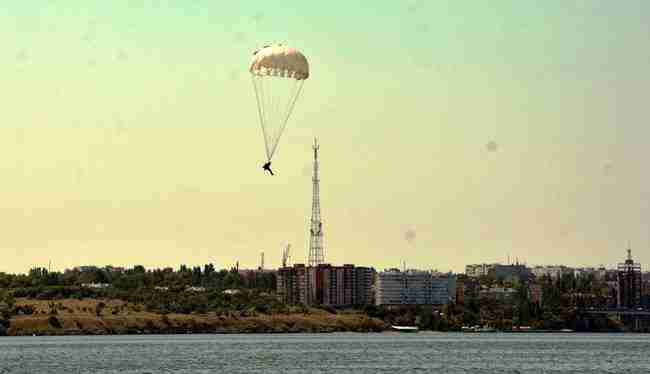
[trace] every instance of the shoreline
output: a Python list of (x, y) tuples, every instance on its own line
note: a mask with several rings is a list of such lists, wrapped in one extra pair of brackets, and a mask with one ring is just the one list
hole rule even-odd
[[(374, 318), (361, 311), (330, 311), (314, 308), (266, 314), (248, 310), (224, 310), (217, 312), (181, 314), (146, 311), (143, 305), (115, 299), (69, 299), (43, 300), (22, 298), (16, 300), (16, 313), (0, 324), (0, 336), (87, 336), (110, 335), (139, 335), (234, 334), (289, 334), (312, 333), (317, 334), (343, 332), (403, 334), (392, 330), (389, 319)], [(642, 332), (613, 330), (607, 331), (583, 331), (534, 329), (520, 330), (474, 331), (441, 331), (422, 329), (418, 333), (496, 334), (494, 333), (519, 334), (631, 333), (637, 334)]]
[[(236, 334), (298, 334), (305, 333), (322, 334), (342, 332), (361, 333), (379, 333), (389, 331), (379, 324), (373, 321), (372, 326), (368, 326), (364, 320), (359, 323), (342, 322), (336, 321), (334, 326), (327, 322), (317, 322), (298, 327), (288, 326), (284, 323), (259, 323), (259, 321), (244, 320), (239, 324), (227, 327), (217, 327), (210, 323), (206, 326), (178, 327), (166, 327), (142, 326), (141, 323), (150, 324), (155, 324), (154, 319), (149, 319), (134, 321), (126, 321), (96, 320), (97, 324), (102, 326), (91, 326), (68, 329), (49, 326), (49, 318), (26, 320), (11, 320), (5, 336), (88, 336), (111, 335), (176, 335), (199, 334), (217, 334), (221, 335)], [(71, 321), (58, 319), (63, 324), (68, 325)], [(294, 316), (284, 316), (290, 319)]]
[(235, 334), (258, 333), (277, 334), (355, 332), (362, 333), (374, 333), (387, 331), (387, 327), (380, 321), (361, 316), (275, 315), (264, 315), (253, 317), (230, 317), (203, 315), (164, 315), (147, 313), (147, 315), (120, 317), (116, 318), (61, 316), (16, 317), (11, 319), (9, 326), (6, 330), (6, 336), (63, 336), (82, 335), (86, 336), (99, 335), (149, 335), (172, 334)]
[(30, 310), (13, 316), (9, 320), (9, 324), (3, 335), (12, 336), (116, 335), (173, 334), (197, 334), (201, 333), (220, 334), (253, 333), (319, 333), (342, 332), (382, 332), (390, 327), (384, 322), (361, 313), (341, 313), (333, 314), (322, 310), (312, 309), (305, 313), (271, 314), (254, 313), (243, 311), (230, 311), (221, 313), (167, 314), (145, 311), (141, 305), (129, 303), (120, 300), (76, 299), (44, 300), (21, 299), (15, 304), (23, 310)]
[[(267, 332), (241, 331), (189, 331), (185, 332), (177, 331), (155, 331), (112, 333), (84, 333), (80, 332), (46, 333), (22, 334), (13, 335), (9, 334), (5, 335), (0, 335), (0, 341), (4, 338), (54, 337), (76, 336), (81, 337), (122, 336), (149, 336), (164, 335), (168, 336), (197, 335), (297, 335), (301, 334), (318, 335), (334, 334), (383, 335), (405, 335), (405, 334), (389, 330), (382, 330), (380, 331), (289, 331), (283, 332), (271, 331)], [(541, 334), (579, 335), (615, 334), (618, 335), (646, 335), (648, 333), (628, 331), (591, 332), (587, 331), (573, 332), (548, 331)], [(488, 336), (505, 334), (512, 335), (507, 331), (495, 333), (467, 333), (456, 331), (444, 331), (423, 330), (418, 333), (409, 335), (416, 335), (420, 334), (429, 335), (439, 335), (443, 334), (456, 335), (481, 335)], [(541, 332), (523, 332), (520, 334), (539, 334)]]

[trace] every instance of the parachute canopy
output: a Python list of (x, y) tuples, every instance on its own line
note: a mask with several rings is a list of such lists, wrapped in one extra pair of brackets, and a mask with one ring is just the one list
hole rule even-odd
[(249, 69), (253, 82), (258, 109), (258, 113), (263, 134), (268, 161), (270, 161), (276, 150), (279, 142), (302, 89), (304, 82), (309, 76), (309, 65), (305, 56), (298, 50), (279, 44), (262, 47), (255, 51)]
[(296, 49), (281, 45), (275, 45), (271, 46), (267, 46), (256, 51), (252, 60), (249, 71), (254, 75), (259, 76), (275, 76), (291, 78), (298, 80), (303, 80), (309, 78), (309, 66), (306, 57)]

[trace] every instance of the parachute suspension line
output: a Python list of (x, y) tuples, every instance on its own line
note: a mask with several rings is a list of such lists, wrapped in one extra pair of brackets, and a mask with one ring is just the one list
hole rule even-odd
[(262, 95), (262, 112), (264, 116), (264, 122), (263, 124), (265, 133), (264, 133), (269, 149), (267, 153), (268, 161), (270, 161), (272, 156), (271, 150), (273, 145), (271, 135), (272, 137), (271, 131), (273, 127), (273, 122), (272, 109), (269, 104), (270, 100), (270, 97), (273, 93), (269, 84), (268, 83), (268, 76), (264, 75), (259, 77), (260, 86)]
[(305, 81), (303, 80), (298, 81), (296, 80), (292, 90), (288, 104), (286, 109), (282, 118), (281, 127), (278, 132), (277, 138), (272, 147), (271, 152), (271, 156), (275, 153), (279, 144), (280, 139), (283, 134), (288, 123), (289, 118), (291, 115), (302, 90)]
[[(258, 87), (260, 94), (260, 108), (262, 115), (262, 119), (261, 124), (264, 129), (264, 134), (266, 134), (267, 122), (267, 109), (265, 106), (266, 101), (265, 99), (265, 95), (263, 81), (263, 76), (256, 76), (256, 83)], [(268, 139), (265, 139), (265, 142), (268, 142)], [(269, 155), (270, 153), (270, 144), (269, 146)]]
[(271, 149), (279, 141), (280, 133), (282, 129), (283, 120), (285, 116), (286, 110), (282, 111), (283, 107), (288, 107), (295, 93), (298, 80), (290, 80), (293, 82), (285, 85), (284, 82), (288, 81), (283, 79), (281, 84), (274, 86), (274, 102), (272, 103), (273, 111), (272, 130), (270, 134), (270, 139)]
[(269, 131), (271, 148), (272, 148), (275, 141), (275, 135), (273, 131), (277, 124), (276, 122), (278, 118), (277, 113), (277, 100), (278, 92), (282, 92), (278, 88), (273, 81), (275, 77), (271, 75), (265, 78), (266, 91), (268, 94), (268, 102), (266, 108), (268, 108), (269, 112), (267, 125), (272, 126), (266, 131)]
[[(274, 80), (278, 78), (272, 75), (267, 78), (267, 82), (268, 92), (270, 93), (269, 97), (270, 119), (269, 123), (271, 124), (272, 128), (276, 126), (277, 116), (277, 109), (279, 92), (282, 90), (277, 89), (277, 85), (274, 84)], [(271, 131), (271, 144), (273, 144), (275, 136)]]
[(271, 157), (275, 153), (281, 137), (286, 127), (288, 119), (291, 114), (304, 85), (305, 80), (300, 80), (296, 93), (293, 97), (289, 104), (287, 112), (286, 112), (277, 138), (271, 150)]
[(272, 149), (274, 144), (274, 135), (273, 130), (276, 126), (277, 116), (275, 115), (276, 109), (273, 104), (274, 102), (274, 97), (277, 93), (272, 82), (272, 76), (266, 75), (260, 78), (260, 81), (263, 88), (263, 109), (265, 116), (265, 120), (264, 124), (266, 133), (265, 136), (269, 145), (268, 157), (270, 162), (273, 155)]
[(284, 109), (280, 112), (281, 107), (278, 107), (278, 115), (282, 115), (282, 117), (279, 117), (281, 122), (276, 135), (277, 141), (278, 143), (284, 128), (285, 122), (288, 122), (288, 112), (290, 108), (292, 101), (295, 97), (299, 86), (299, 82), (303, 81), (293, 80), (293, 84), (291, 84), (288, 90), (289, 91), (287, 96), (286, 104), (284, 105)]
[[(293, 83), (289, 85), (288, 91), (285, 95), (286, 99), (286, 103), (283, 108), (278, 107), (278, 127), (274, 136), (272, 144), (278, 143), (284, 129), (285, 122), (289, 121), (288, 120), (288, 116), (287, 114), (291, 106), (291, 104), (297, 93), (298, 86), (300, 81), (296, 80), (293, 80)], [(280, 112), (281, 109), (283, 110)]]
[(259, 90), (256, 82), (256, 76), (252, 74), (252, 81), (254, 88), (258, 109), (258, 113), (260, 120), (260, 124), (262, 129), (267, 157), (268, 161), (272, 160), (271, 159), (271, 154), (269, 148), (268, 141), (264, 124), (264, 116), (262, 106), (260, 99), (260, 94), (261, 86)]

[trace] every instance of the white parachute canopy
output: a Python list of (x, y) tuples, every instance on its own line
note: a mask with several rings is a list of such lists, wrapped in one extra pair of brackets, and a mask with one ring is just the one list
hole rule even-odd
[(263, 47), (255, 51), (249, 70), (253, 81), (259, 116), (265, 144), (267, 158), (270, 162), (277, 149), (278, 144), (297, 101), (305, 81), (309, 76), (309, 65), (307, 59), (300, 51), (280, 44)]

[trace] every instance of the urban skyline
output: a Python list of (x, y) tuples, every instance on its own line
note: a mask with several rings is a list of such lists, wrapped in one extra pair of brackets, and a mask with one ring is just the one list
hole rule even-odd
[[(492, 261), (469, 261), (460, 269), (451, 269), (429, 264), (410, 264), (405, 261), (398, 263), (385, 266), (378, 266), (370, 262), (363, 262), (357, 264), (380, 270), (397, 269), (403, 269), (405, 264), (407, 270), (428, 271), (434, 271), (442, 273), (465, 274), (467, 266), (484, 265), (495, 265), (508, 266), (517, 264), (532, 269), (539, 267), (562, 267), (570, 269), (600, 269), (615, 270), (620, 263), (620, 259), (627, 250), (620, 251), (618, 260), (613, 259), (613, 262), (604, 264), (591, 264), (585, 263), (571, 264), (555, 262), (539, 263), (532, 264), (524, 262)], [(29, 268), (24, 271), (11, 272), (1, 271), (7, 273), (27, 273), (29, 269), (38, 268), (47, 269), (53, 271), (61, 271), (85, 266), (110, 267), (128, 268), (143, 264), (99, 264), (81, 263), (68, 267), (57, 267), (53, 261), (42, 263), (34, 263)], [(225, 263), (211, 263), (224, 269), (238, 267), (244, 270), (254, 270), (260, 267), (259, 256), (257, 263), (242, 263), (236, 259), (231, 262)], [(183, 262), (176, 264), (164, 264), (160, 266), (144, 266), (148, 269), (153, 269), (176, 268), (180, 266), (186, 266), (190, 267), (210, 264), (210, 262), (202, 262), (192, 263)], [(266, 257), (264, 269), (276, 269), (282, 267), (282, 251), (278, 248), (278, 257), (281, 260), (268, 262), (268, 257)], [(308, 265), (308, 254), (305, 254), (304, 260), (290, 261), (286, 262), (288, 266), (299, 265)], [(650, 272), (650, 265), (644, 264), (635, 259), (635, 263), (639, 263), (644, 272)], [(347, 264), (350, 262), (338, 261), (327, 261), (322, 263), (328, 265)], [(295, 257), (295, 251), (293, 251), (291, 257)]]

